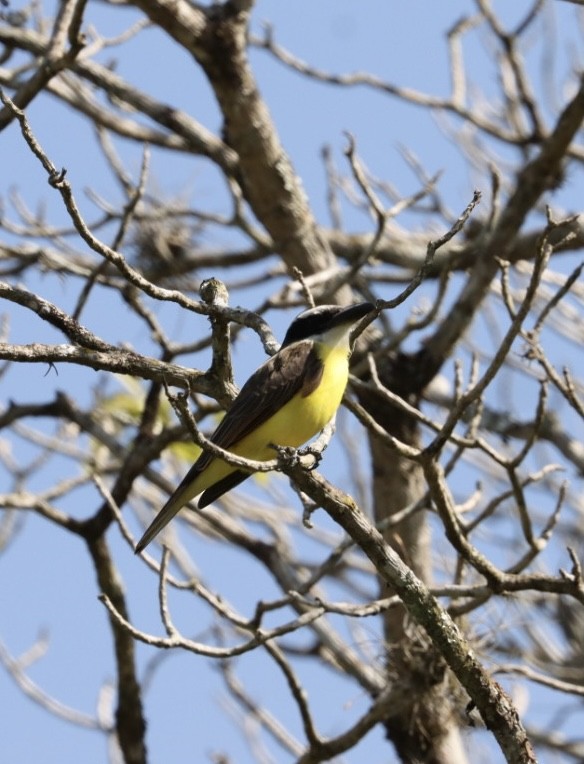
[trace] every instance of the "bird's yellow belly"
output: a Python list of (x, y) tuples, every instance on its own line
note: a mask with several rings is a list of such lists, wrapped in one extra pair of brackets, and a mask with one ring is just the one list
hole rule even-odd
[[(294, 397), (269, 419), (229, 449), (233, 454), (259, 461), (266, 461), (276, 458), (276, 453), (270, 444), (297, 448), (305, 443), (321, 431), (332, 418), (340, 404), (348, 378), (348, 361), (346, 348), (335, 348), (327, 356), (320, 385), (305, 398), (299, 392)], [(198, 493), (224, 477), (235, 469), (219, 459), (212, 461), (198, 479), (196, 489)]]
[(339, 406), (346, 386), (348, 375), (348, 362), (346, 349), (334, 349), (327, 357), (321, 382), (315, 390), (304, 398), (299, 392), (281, 409), (254, 432), (240, 442), (234, 450), (236, 452), (256, 453), (259, 460), (268, 460), (274, 458), (274, 450), (269, 447), (270, 443), (284, 446), (299, 447), (320, 432), (331, 419)]

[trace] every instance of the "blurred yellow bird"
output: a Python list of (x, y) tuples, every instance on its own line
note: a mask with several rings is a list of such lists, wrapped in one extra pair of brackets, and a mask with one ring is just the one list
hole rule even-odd
[[(255, 371), (245, 384), (209, 440), (236, 455), (253, 460), (268, 461), (275, 457), (274, 444), (297, 448), (321, 431), (334, 415), (341, 402), (348, 380), (351, 328), (362, 318), (376, 308), (373, 304), (366, 302), (348, 307), (326, 305), (303, 311), (291, 324), (279, 351)], [(203, 508), (250, 476), (250, 472), (232, 465), (204, 451), (148, 528), (136, 546), (136, 553), (140, 553), (187, 503), (200, 494), (198, 507)]]

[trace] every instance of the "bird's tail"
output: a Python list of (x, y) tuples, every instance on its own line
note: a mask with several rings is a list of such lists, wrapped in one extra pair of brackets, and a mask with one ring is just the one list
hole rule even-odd
[(185, 496), (186, 490), (177, 490), (169, 499), (152, 522), (136, 545), (135, 552), (138, 555), (171, 520), (189, 500), (191, 497)]

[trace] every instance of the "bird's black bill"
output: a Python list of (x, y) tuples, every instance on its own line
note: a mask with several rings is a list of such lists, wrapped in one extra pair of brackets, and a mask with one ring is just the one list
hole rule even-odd
[(324, 305), (304, 311), (291, 324), (282, 343), (283, 347), (302, 340), (322, 334), (335, 327), (356, 322), (375, 309), (373, 303), (366, 302), (346, 307), (334, 305)]
[(336, 316), (332, 317), (326, 329), (328, 329), (345, 324), (357, 322), (367, 314), (375, 310), (375, 307), (372, 303), (364, 302), (342, 309)]

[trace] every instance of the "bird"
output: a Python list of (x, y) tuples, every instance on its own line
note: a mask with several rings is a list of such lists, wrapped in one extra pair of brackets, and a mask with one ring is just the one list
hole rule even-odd
[[(246, 382), (210, 438), (211, 442), (238, 456), (259, 461), (268, 461), (276, 457), (274, 446), (298, 448), (320, 432), (334, 416), (340, 404), (348, 381), (351, 329), (360, 320), (376, 308), (371, 302), (363, 302), (349, 306), (323, 305), (304, 310), (291, 322), (279, 351), (258, 368)], [(249, 477), (251, 472), (230, 464), (204, 450), (136, 544), (135, 553), (140, 553), (185, 505), (201, 494), (197, 507), (202, 509)]]

